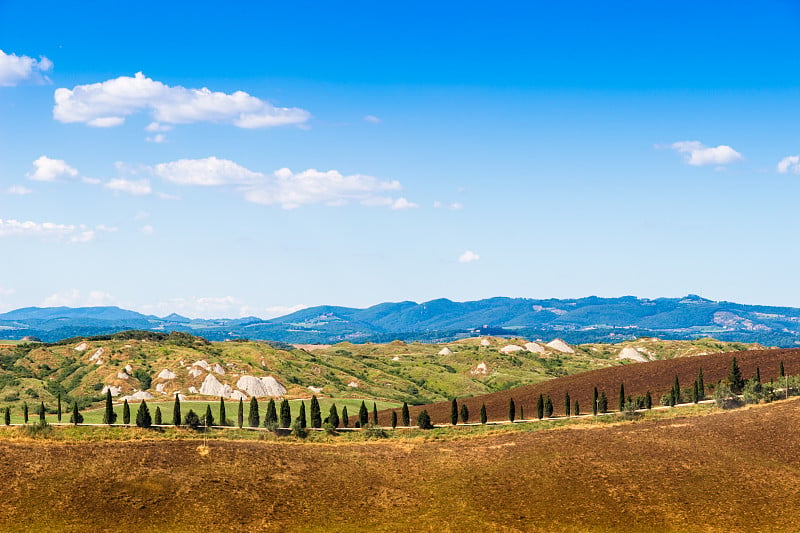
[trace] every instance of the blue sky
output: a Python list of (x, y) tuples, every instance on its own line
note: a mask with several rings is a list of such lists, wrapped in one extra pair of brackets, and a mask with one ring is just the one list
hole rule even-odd
[(385, 301), (492, 297), (675, 296), (696, 293), (713, 299), (800, 306), (797, 199), (800, 195), (800, 41), (800, 9), (795, 2), (747, 3), (523, 2), (494, 6), (478, 3), (243, 3), (195, 2), (192, 8), (139, 1), (134, 9), (123, 4), (2, 1), (0, 15), (0, 311), (30, 305), (116, 305), (161, 315), (175, 311), (190, 316), (273, 316), (301, 306), (327, 304), (366, 306)]

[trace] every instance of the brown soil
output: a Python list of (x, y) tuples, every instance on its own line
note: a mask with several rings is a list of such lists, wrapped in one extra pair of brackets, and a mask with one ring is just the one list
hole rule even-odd
[(138, 441), (66, 444), (43, 441), (0, 441), (0, 531), (362, 531), (694, 531), (703, 532), (796, 531), (800, 492), (800, 398), (785, 402), (698, 417), (534, 432), (514, 432), (476, 438), (429, 442), (396, 440), (348, 444), (314, 444), (225, 441), (212, 441), (205, 456), (196, 441)]
[[(650, 389), (654, 406), (659, 404), (660, 397), (671, 389), (677, 374), (681, 388), (691, 387), (701, 367), (704, 375), (704, 381), (707, 387), (726, 377), (729, 371), (732, 357), (736, 357), (743, 376), (747, 378), (754, 376), (759, 366), (763, 383), (779, 376), (779, 362), (784, 361), (785, 372), (790, 375), (800, 374), (800, 349), (771, 349), (706, 355), (623, 365), (595, 370), (494, 393), (459, 399), (459, 403), (467, 403), (471, 421), (477, 421), (481, 405), (486, 404), (488, 419), (500, 421), (508, 420), (509, 399), (513, 398), (518, 409), (522, 405), (526, 419), (536, 417), (536, 405), (539, 394), (551, 396), (555, 408), (554, 415), (563, 415), (565, 394), (569, 392), (572, 404), (578, 399), (582, 414), (592, 413), (592, 399), (594, 386), (607, 394), (609, 410), (617, 409), (620, 384), (624, 384), (626, 396), (644, 395)], [(451, 402), (439, 402), (422, 406), (410, 406), (411, 421), (416, 421), (417, 414), (425, 408), (435, 424), (450, 423)], [(388, 425), (391, 410), (379, 413), (379, 419), (382, 424)]]

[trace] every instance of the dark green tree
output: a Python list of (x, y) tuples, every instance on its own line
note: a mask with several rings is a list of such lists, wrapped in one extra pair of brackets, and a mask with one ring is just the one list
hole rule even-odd
[(300, 426), (303, 430), (307, 428), (306, 409), (304, 402), (305, 401), (301, 401), (300, 410), (298, 418)]
[(260, 423), (260, 416), (258, 402), (256, 397), (252, 397), (250, 403), (248, 419), (249, 426), (253, 428), (259, 427)]
[(542, 394), (540, 394), (537, 399), (536, 410), (537, 408), (537, 418), (541, 420), (544, 416), (544, 399)]
[(349, 416), (346, 404), (342, 409), (342, 413), (341, 420), (342, 424), (345, 428), (349, 427)]
[(693, 383), (692, 396), (692, 402), (696, 404), (699, 402), (699, 385), (697, 380), (696, 379)]
[(544, 407), (544, 411), (545, 417), (550, 418), (551, 418), (554, 410), (554, 406), (550, 396), (548, 395), (547, 394), (545, 401)]
[(322, 428), (322, 422), (321, 411), (319, 403), (315, 395), (312, 395), (310, 406), (310, 412), (311, 424), (312, 428)]
[(565, 395), (565, 416), (570, 418), (571, 414), (571, 401), (570, 396), (568, 392), (566, 392)]
[(509, 421), (513, 423), (515, 419), (516, 415), (516, 406), (514, 401), (512, 397), (509, 400), (509, 404), (508, 413)]
[(162, 425), (162, 413), (160, 409), (160, 406), (157, 406), (155, 411), (154, 420), (154, 424), (158, 426)]
[(391, 418), (391, 425), (394, 430), (397, 426), (398, 419), (396, 411), (392, 411)]
[(359, 409), (359, 419), (360, 427), (367, 425), (368, 421), (368, 411), (364, 401), (363, 400)]
[(482, 404), (479, 415), (481, 424), (486, 424), (488, 420), (487, 415), (485, 404)]
[(126, 398), (123, 404), (123, 423), (129, 426), (131, 418), (130, 408)]
[(78, 407), (77, 400), (74, 400), (73, 403), (72, 413), (70, 419), (70, 423), (77, 425), (83, 423), (84, 419), (82, 414), (79, 411)]
[(214, 424), (214, 419), (210, 404), (207, 404), (207, 407), (205, 415), (203, 419), (203, 425), (207, 428), (211, 428)]
[(779, 368), (779, 377), (781, 378), (785, 377), (784, 361), (780, 361)]
[(227, 421), (226, 410), (225, 402), (223, 397), (221, 395), (219, 406), (219, 425), (224, 426), (228, 425)]
[(23, 402), (23, 415), (24, 423), (27, 424), (29, 420), (29, 414), (27, 402)]
[(182, 421), (180, 399), (178, 393), (175, 393), (174, 405), (173, 410), (173, 425), (177, 427), (181, 425)]
[(373, 402), (372, 417), (372, 424), (377, 425), (379, 425), (378, 414), (377, 405), (376, 407), (376, 402)]
[(418, 416), (418, 425), (420, 429), (433, 429), (433, 425), (427, 410), (422, 410)]
[(598, 391), (597, 387), (594, 387), (593, 392), (592, 410), (595, 417), (598, 413), (599, 407), (599, 398)]
[(10, 407), (7, 406), (4, 410), (4, 422), (7, 427), (11, 424), (11, 414)]
[(62, 396), (60, 391), (57, 396), (57, 418), (58, 422), (62, 422)]
[(573, 410), (574, 416), (579, 416), (580, 414), (580, 408), (579, 401), (576, 399), (574, 402), (574, 406)]
[(407, 427), (410, 426), (410, 417), (408, 405), (406, 402), (404, 402), (401, 411), (401, 417), (402, 425)]
[(461, 422), (465, 424), (469, 422), (469, 410), (466, 403), (461, 404), (460, 413), (460, 418)]
[(150, 428), (152, 425), (152, 420), (150, 412), (145, 400), (142, 400), (138, 408), (136, 418), (136, 426), (143, 428)]
[(602, 413), (607, 413), (608, 411), (608, 400), (606, 395), (604, 391), (601, 391), (599, 399), (599, 411)]
[(111, 425), (115, 423), (117, 416), (113, 408), (113, 404), (111, 392), (108, 388), (106, 392), (105, 402), (105, 406), (103, 418), (103, 424)]
[(702, 368), (703, 367), (699, 368), (697, 380), (698, 384), (698, 390), (699, 400), (705, 399), (705, 388)]
[(452, 426), (453, 425), (457, 425), (458, 421), (458, 405), (457, 400), (455, 397), (451, 402), (450, 418)]
[(328, 421), (330, 425), (334, 428), (338, 428), (340, 424), (340, 419), (337, 407), (335, 403), (332, 403), (329, 412)]
[(278, 426), (278, 416), (276, 406), (274, 399), (270, 398), (264, 419), (264, 427), (268, 428), (272, 428)]
[(729, 383), (731, 391), (735, 394), (741, 394), (744, 386), (744, 380), (738, 365), (735, 355), (732, 359), (730, 369), (728, 374), (727, 379)]
[(184, 425), (185, 425), (192, 429), (196, 430), (201, 426), (201, 421), (198, 415), (197, 415), (191, 408), (186, 415), (183, 421)]
[(618, 411), (621, 411), (620, 412), (624, 411), (625, 405), (625, 390), (623, 382), (622, 384), (621, 382), (619, 392), (618, 407)]
[(237, 425), (240, 429), (243, 427), (244, 421), (244, 413), (243, 400), (240, 396), (238, 407), (237, 416)]
[(652, 409), (652, 396), (650, 391), (649, 390), (646, 392), (645, 401), (645, 406), (648, 410)]
[(675, 376), (673, 385), (671, 393), (674, 399), (674, 405), (681, 403), (683, 399), (681, 393), (679, 381), (677, 374)]
[(290, 428), (292, 420), (291, 419), (291, 410), (289, 402), (287, 399), (283, 399), (281, 403), (280, 410), (280, 427), (285, 428)]
[(45, 407), (43, 402), (41, 402), (39, 408), (37, 409), (38, 413), (39, 419), (40, 424), (45, 424), (46, 422), (46, 417), (45, 419), (46, 414)]

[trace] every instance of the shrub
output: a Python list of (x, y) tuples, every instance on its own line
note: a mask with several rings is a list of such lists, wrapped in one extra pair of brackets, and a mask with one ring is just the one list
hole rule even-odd
[(417, 419), (418, 425), (420, 429), (433, 429), (433, 425), (427, 410), (422, 410), (419, 414)]
[[(305, 416), (302, 417), (303, 419), (299, 416), (295, 418), (295, 419), (291, 426), (292, 434), (301, 439), (305, 439), (308, 435), (308, 431), (306, 425)], [(304, 414), (305, 410), (302, 411)]]
[(714, 392), (714, 399), (717, 406), (726, 409), (734, 408), (741, 406), (741, 402), (733, 391), (729, 384), (721, 381), (716, 385)]
[(197, 430), (201, 426), (201, 422), (199, 417), (191, 408), (186, 415), (183, 422), (187, 426), (192, 429)]

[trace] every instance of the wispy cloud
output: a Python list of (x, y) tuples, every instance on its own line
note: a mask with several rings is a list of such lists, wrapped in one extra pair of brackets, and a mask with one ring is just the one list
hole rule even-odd
[(45, 298), (41, 304), (42, 307), (58, 307), (62, 306), (75, 307), (91, 307), (112, 305), (115, 301), (110, 293), (98, 290), (92, 290), (85, 292), (74, 288), (55, 293)]
[(684, 159), (687, 164), (695, 166), (710, 165), (723, 165), (742, 160), (743, 156), (738, 152), (729, 146), (725, 145), (721, 145), (714, 147), (708, 147), (697, 141), (682, 141), (673, 143), (670, 147), (680, 153), (684, 155)]
[(47, 58), (41, 55), (39, 60), (23, 55), (19, 56), (13, 53), (9, 54), (0, 49), (0, 86), (14, 86), (24, 81), (31, 81), (35, 83), (41, 83), (50, 81), (44, 73), (50, 71), (54, 64)]
[(800, 155), (796, 155), (792, 156), (788, 156), (781, 159), (776, 168), (778, 172), (783, 174), (787, 173), (791, 173), (800, 175)]
[(91, 227), (82, 224), (80, 225), (63, 224), (48, 222), (22, 221), (11, 219), (0, 219), (0, 237), (19, 236), (37, 238), (46, 238), (77, 243), (83, 243), (93, 241), (99, 232), (114, 232), (116, 228), (102, 225)]
[(467, 250), (458, 257), (458, 261), (461, 263), (469, 263), (480, 260), (480, 255), (470, 250)]
[(382, 120), (378, 117), (373, 115), (367, 115), (363, 117), (364, 121), (365, 121), (372, 124), (380, 124)]
[(152, 193), (152, 189), (149, 180), (145, 179), (137, 180), (131, 180), (120, 178), (110, 180), (103, 185), (105, 189), (137, 196), (148, 195)]
[(33, 191), (26, 187), (19, 185), (13, 185), (8, 187), (5, 191), (6, 194), (15, 195), (27, 195), (32, 193)]

